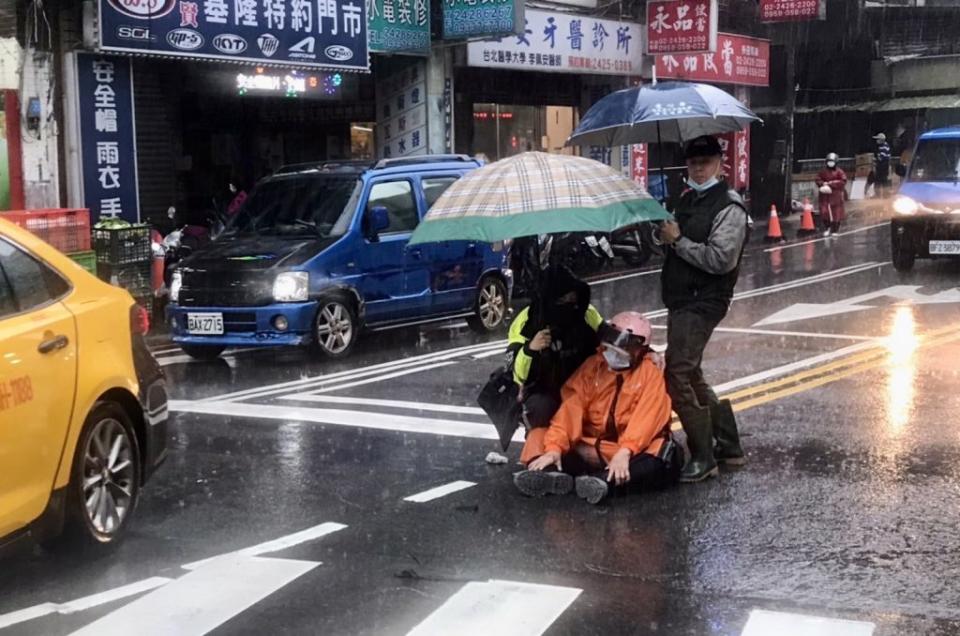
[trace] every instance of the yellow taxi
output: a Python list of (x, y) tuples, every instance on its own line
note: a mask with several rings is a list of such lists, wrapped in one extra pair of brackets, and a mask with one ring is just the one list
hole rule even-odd
[(116, 542), (129, 524), (143, 484), (166, 455), (167, 396), (162, 371), (146, 345), (144, 336), (149, 327), (148, 316), (126, 291), (100, 281), (57, 250), (9, 222), (0, 219), (0, 545), (28, 532), (41, 541), (71, 537), (96, 546)]

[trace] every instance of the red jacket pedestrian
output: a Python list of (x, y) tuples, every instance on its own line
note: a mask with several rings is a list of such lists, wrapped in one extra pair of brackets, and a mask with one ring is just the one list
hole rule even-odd
[(836, 153), (830, 153), (827, 157), (826, 167), (818, 173), (816, 181), (818, 188), (828, 186), (832, 192), (828, 194), (821, 192), (819, 196), (819, 204), (821, 220), (825, 228), (825, 236), (838, 231), (841, 223), (845, 218), (845, 187), (848, 179), (844, 171), (837, 166), (837, 157)]

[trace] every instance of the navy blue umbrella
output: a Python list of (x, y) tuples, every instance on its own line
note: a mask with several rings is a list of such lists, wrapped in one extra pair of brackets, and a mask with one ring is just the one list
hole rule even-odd
[(655, 85), (647, 85), (621, 90), (604, 97), (589, 109), (569, 139), (566, 145), (595, 146), (616, 146), (637, 143), (683, 142), (707, 134), (712, 135), (742, 130), (752, 122), (762, 120), (735, 98), (722, 90), (710, 85), (684, 82), (662, 82)]

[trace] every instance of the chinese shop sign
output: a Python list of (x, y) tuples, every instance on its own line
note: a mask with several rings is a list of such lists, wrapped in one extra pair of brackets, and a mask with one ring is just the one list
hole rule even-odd
[(339, 70), (369, 71), (366, 0), (99, 0), (100, 49), (109, 51), (231, 61), (317, 67)]
[(377, 132), (378, 156), (382, 158), (396, 158), (405, 156), (427, 154), (426, 66), (424, 61), (418, 60), (388, 75), (385, 81), (378, 82), (376, 99), (377, 113)]
[(715, 51), (717, 47), (718, 13), (717, 0), (651, 0), (647, 5), (647, 53), (651, 55), (678, 53), (693, 53)]
[(640, 74), (642, 69), (643, 31), (640, 24), (573, 15), (568, 13), (527, 9), (524, 32), (492, 40), (472, 42), (467, 45), (469, 66), (556, 72), (623, 75)]
[(693, 54), (670, 54), (656, 56), (656, 72), (658, 78), (669, 78), (716, 83), (758, 86), (769, 86), (770, 46), (769, 41), (737, 35), (719, 33), (717, 50), (713, 52)]
[(430, 54), (430, 10), (428, 0), (369, 0), (369, 47), (371, 52), (397, 53)]
[(129, 58), (113, 57), (77, 52), (76, 57), (78, 105), (84, 206), (90, 209), (92, 222), (104, 218), (121, 218), (131, 222), (139, 222), (139, 209), (136, 158), (134, 112), (132, 97), (132, 72)]
[(524, 18), (524, 0), (443, 0), (443, 39), (459, 39), (484, 36), (495, 36), (518, 33), (523, 30)]

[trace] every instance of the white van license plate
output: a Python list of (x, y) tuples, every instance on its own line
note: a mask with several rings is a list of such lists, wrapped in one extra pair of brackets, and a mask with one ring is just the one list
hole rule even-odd
[(221, 313), (187, 313), (187, 330), (190, 334), (197, 335), (222, 335), (224, 332), (223, 317)]
[(930, 254), (941, 255), (960, 255), (960, 241), (938, 240), (929, 242), (929, 250)]

